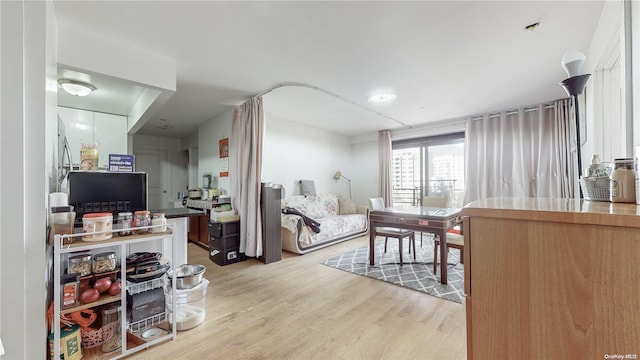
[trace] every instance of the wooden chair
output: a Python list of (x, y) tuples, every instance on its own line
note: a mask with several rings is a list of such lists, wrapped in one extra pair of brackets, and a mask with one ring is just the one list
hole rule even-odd
[[(447, 247), (459, 249), (460, 253), (460, 263), (464, 263), (463, 255), (464, 239), (463, 235), (454, 233), (448, 232), (446, 237)], [(446, 203), (448, 198), (444, 197), (437, 197), (425, 196), (423, 199), (422, 206), (429, 207), (439, 207), (443, 208), (447, 207)], [(434, 274), (437, 273), (438, 256), (439, 252), (440, 240), (438, 237), (434, 237), (433, 241), (434, 245), (434, 260), (433, 264), (434, 268)], [(421, 247), (422, 245), (422, 233), (421, 235)]]
[[(459, 249), (460, 255), (460, 263), (464, 265), (463, 253), (464, 243), (464, 239), (463, 235), (448, 232), (446, 236), (447, 247)], [(434, 240), (434, 260), (433, 264), (434, 268), (433, 269), (435, 275), (437, 272), (437, 267), (439, 250), (440, 240), (437, 236)]]
[[(403, 266), (403, 257), (402, 242), (405, 237), (409, 237), (409, 251), (411, 254), (411, 246), (413, 246), (413, 252), (414, 260), (416, 259), (415, 246), (415, 237), (414, 232), (415, 231), (390, 227), (377, 227), (369, 231), (374, 231), (375, 236), (385, 236), (385, 244), (384, 251), (386, 254), (388, 238), (394, 238), (398, 239), (399, 249), (400, 265)], [(371, 210), (378, 210), (384, 208), (384, 202), (383, 198), (369, 198), (369, 206)], [(370, 251), (374, 251), (374, 249), (370, 249)]]

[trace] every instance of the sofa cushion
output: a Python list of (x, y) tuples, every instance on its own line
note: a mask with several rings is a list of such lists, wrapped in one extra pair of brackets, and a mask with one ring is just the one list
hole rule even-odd
[(338, 200), (339, 204), (339, 214), (341, 215), (358, 214), (355, 202), (351, 199), (340, 199)]
[(303, 213), (307, 216), (315, 220), (330, 216), (337, 216), (339, 213), (339, 209), (338, 196), (335, 194), (322, 194), (314, 196), (308, 196), (300, 195), (288, 197), (284, 205), (294, 208)]

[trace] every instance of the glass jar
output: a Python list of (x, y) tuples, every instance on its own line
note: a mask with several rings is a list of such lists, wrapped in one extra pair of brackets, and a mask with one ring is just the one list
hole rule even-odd
[(132, 231), (130, 229), (132, 228), (133, 224), (133, 214), (130, 212), (122, 212), (118, 214), (119, 234), (120, 236), (124, 236), (131, 235)]
[(151, 230), (152, 233), (156, 233), (165, 232), (167, 228), (166, 225), (166, 221), (165, 214), (163, 213), (153, 213), (152, 225), (157, 226), (158, 227), (153, 227)]
[(67, 263), (67, 274), (79, 274), (82, 276), (91, 275), (92, 271), (92, 258), (91, 254), (80, 254), (82, 255), (77, 255), (69, 257)]
[[(134, 228), (147, 227), (151, 225), (151, 221), (150, 212), (145, 210), (146, 211), (135, 211), (134, 216), (133, 224)], [(142, 228), (140, 229), (135, 229), (133, 233), (140, 234), (145, 234), (149, 232), (149, 228)]]
[(121, 349), (122, 339), (121, 335), (120, 314), (121, 307), (116, 305), (104, 306), (102, 310), (102, 346), (101, 351), (107, 353)]
[(96, 254), (93, 258), (93, 273), (97, 274), (112, 271), (114, 271), (116, 267), (116, 252), (106, 252), (104, 253)]
[(635, 184), (634, 159), (629, 158), (625, 158), (621, 159), (615, 159), (613, 163), (613, 170), (610, 176), (610, 202), (632, 203), (636, 203)]

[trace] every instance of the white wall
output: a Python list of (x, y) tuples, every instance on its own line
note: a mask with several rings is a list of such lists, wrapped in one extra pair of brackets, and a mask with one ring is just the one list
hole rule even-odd
[(182, 144), (180, 139), (145, 135), (133, 135), (133, 148), (145, 148), (167, 150), (168, 158), (168, 166), (170, 170), (169, 192), (170, 194), (169, 201), (177, 201), (177, 192), (186, 192), (187, 188), (187, 153), (182, 148)]
[(190, 186), (202, 187), (202, 176), (206, 173), (210, 173), (217, 178), (217, 187), (224, 190), (226, 194), (230, 194), (230, 184), (229, 177), (219, 177), (220, 170), (219, 163), (219, 140), (225, 138), (231, 138), (231, 130), (233, 110), (229, 110), (198, 127), (198, 174), (197, 183), (190, 184)]
[(8, 359), (46, 359), (46, 327), (45, 306), (47, 298), (46, 283), (46, 195), (51, 188), (50, 179), (56, 179), (53, 172), (55, 155), (51, 156), (49, 151), (57, 152), (55, 125), (58, 121), (55, 115), (56, 93), (55, 51), (56, 45), (55, 20), (51, 2), (14, 1), (9, 2), (1, 1), (0, 6), (0, 176), (0, 332)]
[(354, 196), (359, 185), (355, 180), (358, 174), (354, 166), (351, 146), (347, 137), (342, 135), (301, 125), (273, 117), (265, 118), (266, 127), (263, 150), (263, 156), (262, 177), (263, 181), (284, 185), (285, 191), (285, 196), (300, 194), (298, 181), (302, 179), (307, 180), (314, 180), (317, 193), (341, 193), (345, 198), (349, 198), (349, 186), (344, 180), (336, 181), (332, 178), (338, 169), (345, 176), (351, 179)]
[(352, 145), (353, 163), (354, 174), (352, 181), (354, 185), (353, 194), (354, 198), (359, 205), (368, 205), (368, 199), (379, 196), (378, 188), (379, 184), (379, 163), (378, 141), (377, 138), (373, 141), (363, 142)]
[(608, 162), (616, 158), (626, 157), (631, 155), (628, 151), (630, 147), (626, 140), (625, 114), (619, 102), (619, 94), (625, 90), (620, 87), (624, 84), (624, 79), (619, 77), (622, 66), (612, 67), (613, 62), (622, 63), (623, 47), (620, 42), (623, 35), (623, 1), (606, 1), (603, 10), (593, 37), (589, 49), (580, 49), (586, 52), (587, 58), (582, 70), (583, 73), (591, 73), (592, 77), (587, 84), (585, 91), (585, 109), (580, 109), (581, 114), (585, 114), (586, 134), (586, 140), (581, 150), (583, 168), (590, 163), (592, 155), (599, 154), (602, 161)]

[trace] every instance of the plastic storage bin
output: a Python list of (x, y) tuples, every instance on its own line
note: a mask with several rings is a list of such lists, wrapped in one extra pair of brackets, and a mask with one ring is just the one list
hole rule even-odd
[(172, 306), (173, 302), (171, 292), (171, 288), (167, 285), (165, 289), (166, 304), (169, 324), (173, 325), (174, 320), (176, 323), (176, 329), (179, 331), (191, 329), (199, 325), (204, 321), (206, 313), (206, 303), (207, 289), (209, 282), (207, 279), (202, 279), (201, 283), (193, 288), (184, 290), (176, 289), (176, 312), (174, 317)]

